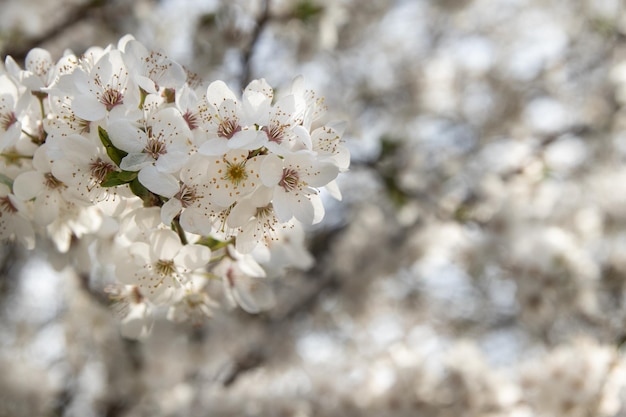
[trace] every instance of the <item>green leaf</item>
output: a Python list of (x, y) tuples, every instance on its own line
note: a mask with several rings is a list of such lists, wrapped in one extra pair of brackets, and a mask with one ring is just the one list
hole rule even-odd
[(99, 125), (98, 130), (99, 137), (105, 148), (108, 155), (114, 163), (118, 166), (120, 166), (121, 161), (127, 154), (127, 152), (121, 150), (115, 147), (112, 143), (106, 130)]
[(114, 171), (109, 173), (101, 183), (100, 185), (103, 187), (112, 187), (120, 185), (129, 183), (137, 178), (138, 172), (126, 171)]

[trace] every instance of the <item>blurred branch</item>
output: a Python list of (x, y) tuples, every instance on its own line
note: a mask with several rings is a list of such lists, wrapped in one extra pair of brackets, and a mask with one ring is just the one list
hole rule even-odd
[(261, 0), (261, 12), (258, 18), (253, 32), (252, 32), (250, 41), (247, 46), (242, 52), (242, 70), (240, 80), (241, 87), (244, 88), (251, 80), (252, 75), (251, 60), (253, 54), (261, 34), (270, 19), (270, 0)]
[(88, 18), (94, 10), (101, 8), (106, 4), (105, 0), (90, 0), (85, 3), (77, 5), (66, 13), (65, 18), (39, 35), (34, 37), (27, 38), (23, 40), (11, 39), (9, 40), (7, 49), (2, 51), (2, 57), (10, 55), (18, 62), (23, 61), (30, 50), (59, 36), (73, 26)]

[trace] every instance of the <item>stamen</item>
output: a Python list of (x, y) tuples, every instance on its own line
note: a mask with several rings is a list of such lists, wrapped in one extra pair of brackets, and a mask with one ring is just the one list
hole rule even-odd
[(198, 115), (188, 110), (188, 111), (183, 114), (183, 118), (186, 122), (191, 131), (192, 130), (196, 129), (199, 125), (199, 119)]
[(4, 113), (0, 114), (0, 125), (4, 131), (8, 131), (8, 130), (11, 126), (17, 122), (17, 118), (14, 112), (6, 112), (8, 113)]
[(280, 126), (274, 125), (270, 125), (272, 126), (264, 126), (261, 130), (265, 132), (270, 142), (274, 142), (278, 144), (282, 143), (284, 139), (284, 134), (283, 130)]
[(18, 210), (13, 204), (8, 196), (4, 196), (6, 197), (0, 197), (0, 210), (6, 213), (10, 213), (12, 214), (17, 212)]
[(162, 276), (173, 276), (176, 271), (174, 261), (172, 260), (158, 260), (155, 264), (154, 266), (157, 273)]
[(159, 156), (168, 152), (164, 143), (156, 138), (150, 138), (144, 150), (155, 159), (158, 159)]
[(62, 187), (66, 187), (64, 183), (56, 178), (52, 173), (46, 173), (45, 175), (44, 173), (45, 183), (46, 187), (50, 189), (56, 189)]
[(230, 139), (238, 132), (242, 130), (238, 123), (238, 121), (233, 119), (228, 118), (222, 121), (218, 127), (217, 134), (221, 137), (228, 139)]
[(240, 184), (240, 183), (248, 178), (248, 174), (245, 168), (245, 161), (238, 163), (232, 163), (226, 160), (227, 167), (226, 172), (223, 179), (229, 181), (236, 186)]
[(115, 171), (114, 165), (99, 158), (97, 160), (91, 163), (89, 167), (91, 175), (96, 181), (99, 185), (104, 180), (109, 173)]
[(287, 192), (292, 191), (298, 187), (299, 181), (299, 175), (297, 171), (293, 169), (289, 168), (283, 168), (283, 172), (282, 177), (278, 184), (280, 186)]
[(195, 192), (195, 186), (193, 189), (185, 184), (183, 184), (179, 192), (175, 196), (176, 199), (180, 200), (183, 208), (186, 208), (192, 205), (194, 201), (198, 198)]
[(110, 112), (114, 107), (123, 103), (124, 96), (121, 92), (117, 90), (112, 88), (108, 88), (104, 92), (100, 98), (100, 102), (105, 105), (106, 109)]

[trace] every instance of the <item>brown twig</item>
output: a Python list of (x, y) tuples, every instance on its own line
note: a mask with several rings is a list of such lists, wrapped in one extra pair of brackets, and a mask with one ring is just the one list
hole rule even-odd
[(80, 22), (89, 17), (91, 13), (95, 10), (103, 7), (107, 3), (103, 0), (92, 0), (76, 6), (66, 14), (64, 19), (37, 36), (32, 37), (19, 41), (10, 42), (6, 49), (2, 50), (0, 55), (4, 57), (8, 55), (12, 56), (18, 62), (23, 61), (30, 50), (61, 35), (70, 28)]
[(262, 32), (266, 26), (270, 19), (270, 0), (263, 0), (261, 3), (261, 12), (258, 18), (253, 32), (252, 32), (250, 41), (247, 46), (242, 52), (242, 70), (240, 80), (242, 89), (251, 81), (252, 74), (251, 59)]

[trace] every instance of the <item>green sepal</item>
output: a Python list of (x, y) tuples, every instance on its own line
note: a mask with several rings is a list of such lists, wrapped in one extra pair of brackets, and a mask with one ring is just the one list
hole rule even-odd
[(137, 178), (135, 178), (128, 183), (131, 191), (138, 197), (143, 201), (144, 207), (160, 206), (161, 203), (157, 196), (149, 191), (145, 186), (141, 184)]
[(111, 171), (100, 184), (103, 187), (112, 187), (124, 184), (130, 183), (137, 178), (138, 172), (128, 171)]
[(203, 245), (209, 247), (213, 251), (220, 249), (229, 245), (230, 244), (234, 243), (234, 238), (227, 241), (218, 240), (210, 236), (202, 236), (195, 244)]
[(118, 166), (120, 166), (121, 161), (127, 154), (127, 152), (121, 150), (115, 147), (112, 143), (106, 130), (100, 126), (98, 126), (98, 131), (99, 137), (104, 146), (106, 150), (107, 154), (114, 163)]

